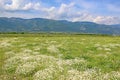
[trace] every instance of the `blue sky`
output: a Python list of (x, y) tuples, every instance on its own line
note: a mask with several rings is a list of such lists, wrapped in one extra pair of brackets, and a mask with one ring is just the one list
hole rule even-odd
[(120, 0), (0, 0), (0, 17), (13, 17), (30, 18), (44, 18), (60, 20), (78, 21), (89, 21), (104, 24), (120, 24)]

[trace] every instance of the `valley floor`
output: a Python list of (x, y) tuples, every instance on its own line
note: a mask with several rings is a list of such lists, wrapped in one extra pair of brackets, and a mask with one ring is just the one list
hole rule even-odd
[(10, 35), (5, 34), (1, 34), (0, 37), (0, 80), (120, 80), (120, 37), (109, 36), (91, 35), (65, 35), (61, 35), (57, 36), (57, 35), (53, 36), (49, 35), (49, 36), (41, 35), (33, 36), (29, 35), (25, 36), (25, 34), (21, 34), (20, 36), (12, 34)]

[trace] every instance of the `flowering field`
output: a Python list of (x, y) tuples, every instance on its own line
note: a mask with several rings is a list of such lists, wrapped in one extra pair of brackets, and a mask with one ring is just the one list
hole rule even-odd
[(30, 37), (24, 36), (26, 34), (22, 34), (23, 36), (14, 36), (10, 37), (8, 36), (4, 36), (0, 37), (0, 80), (120, 80), (120, 37), (106, 36), (83, 35), (79, 35), (75, 36), (74, 35), (70, 36), (64, 35), (66, 36), (58, 36), (60, 37), (54, 36), (32, 36)]

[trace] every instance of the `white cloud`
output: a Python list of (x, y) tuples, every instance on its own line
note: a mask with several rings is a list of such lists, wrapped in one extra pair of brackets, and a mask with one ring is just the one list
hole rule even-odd
[(57, 9), (58, 8), (54, 8), (53, 11), (52, 9), (50, 13), (50, 11), (46, 12), (48, 13), (48, 17), (46, 18), (57, 19), (63, 19), (73, 21), (73, 22), (78, 21), (88, 21), (97, 23), (102, 24), (120, 24), (120, 18), (119, 17), (109, 16), (95, 16), (87, 12), (83, 12), (75, 10), (75, 5), (74, 7), (75, 3), (71, 3), (69, 4), (61, 4), (61, 6)]
[(41, 6), (41, 4), (37, 2), (37, 4), (36, 2), (33, 6), (33, 9), (38, 10), (39, 10), (39, 9)]
[(78, 21), (92, 21), (93, 20), (93, 16), (86, 12), (79, 12), (75, 14), (74, 13), (74, 17), (72, 19), (73, 22)]
[(26, 4), (23, 8), (23, 10), (27, 10), (32, 8), (33, 6), (33, 4), (31, 3)]
[(70, 3), (69, 5), (63, 4), (61, 4), (61, 5), (58, 12), (60, 14), (62, 14), (69, 11), (69, 13), (74, 6), (74, 3)]
[[(79, 4), (77, 3), (72, 2), (69, 4), (62, 3), (60, 6), (54, 7), (56, 6), (47, 7), (44, 5), (43, 7), (42, 3), (38, 2), (34, 2), (34, 3), (29, 0), (11, 0), (11, 4), (6, 4), (6, 1), (8, 0), (4, 1), (6, 0), (0, 0), (0, 16), (11, 17), (15, 17), (30, 18), (38, 17), (45, 18), (61, 20), (65, 20), (74, 21), (72, 22), (77, 21), (87, 21), (94, 22), (102, 24), (120, 24), (120, 19), (119, 17), (109, 16), (96, 16), (93, 14), (89, 14), (91, 13), (81, 10), (80, 11), (77, 7), (76, 9), (76, 4)], [(27, 12), (27, 10), (31, 10), (35, 11), (34, 14), (32, 13)], [(18, 12), (17, 11), (17, 10), (24, 11), (24, 13)], [(14, 11), (14, 13), (8, 12), (10, 11)], [(84, 5), (81, 6), (84, 6), (87, 4), (85, 2)], [(87, 5), (92, 7), (94, 6), (91, 5)], [(4, 11), (1, 11), (1, 9), (4, 9)], [(7, 9), (7, 13), (6, 11)]]
[(76, 3), (72, 3), (68, 4), (60, 4), (62, 5), (58, 8), (53, 7), (55, 8), (50, 11), (45, 12), (49, 14), (48, 15), (47, 18), (54, 19), (58, 19), (65, 20), (74, 21), (72, 22), (77, 21), (92, 21), (93, 20), (93, 16), (86, 12), (76, 11), (75, 4)]
[(1, 7), (4, 3), (4, 0), (0, 0), (0, 5)]
[(5, 10), (11, 11), (20, 10), (29, 10), (33, 9), (34, 10), (38, 10), (40, 7), (40, 3), (39, 2), (33, 3), (28, 0), (23, 1), (25, 0), (8, 0), (11, 1), (11, 4), (9, 3), (10, 4), (6, 3), (6, 5), (4, 0), (0, 0), (0, 6), (1, 4), (0, 8), (1, 7)]
[[(72, 14), (75, 12), (73, 11), (74, 9), (73, 9), (74, 8), (74, 3), (71, 3), (67, 5), (67, 4), (61, 4), (61, 6), (59, 8), (56, 8), (56, 7), (51, 7), (51, 8), (50, 7), (47, 13), (48, 13), (48, 18), (53, 18), (53, 19), (66, 19), (69, 20), (70, 17), (71, 17)], [(50, 9), (51, 9), (51, 10)], [(49, 11), (50, 10), (50, 11)]]
[(21, 9), (26, 10), (31, 10), (31, 9), (35, 10), (39, 10), (41, 6), (40, 3), (31, 3), (30, 1), (30, 3), (23, 5), (25, 6)]
[(17, 10), (21, 8), (23, 0), (12, 0), (12, 3), (11, 4), (7, 4), (5, 5), (5, 9), (10, 10)]
[(93, 22), (99, 23), (102, 24), (120, 24), (120, 18), (111, 16), (97, 16), (94, 20), (93, 18)]
[(0, 10), (4, 8), (6, 0), (0, 0)]

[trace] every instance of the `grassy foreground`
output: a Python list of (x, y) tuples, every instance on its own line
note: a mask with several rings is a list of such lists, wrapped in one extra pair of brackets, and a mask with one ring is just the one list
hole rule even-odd
[(31, 36), (30, 34), (26, 36), (25, 34), (16, 35), (12, 34), (1, 34), (0, 41), (0, 80), (120, 80), (120, 37), (107, 36), (87, 35), (62, 35), (56, 36), (58, 35), (52, 36), (46, 36), (36, 35), (38, 36), (33, 35)]

